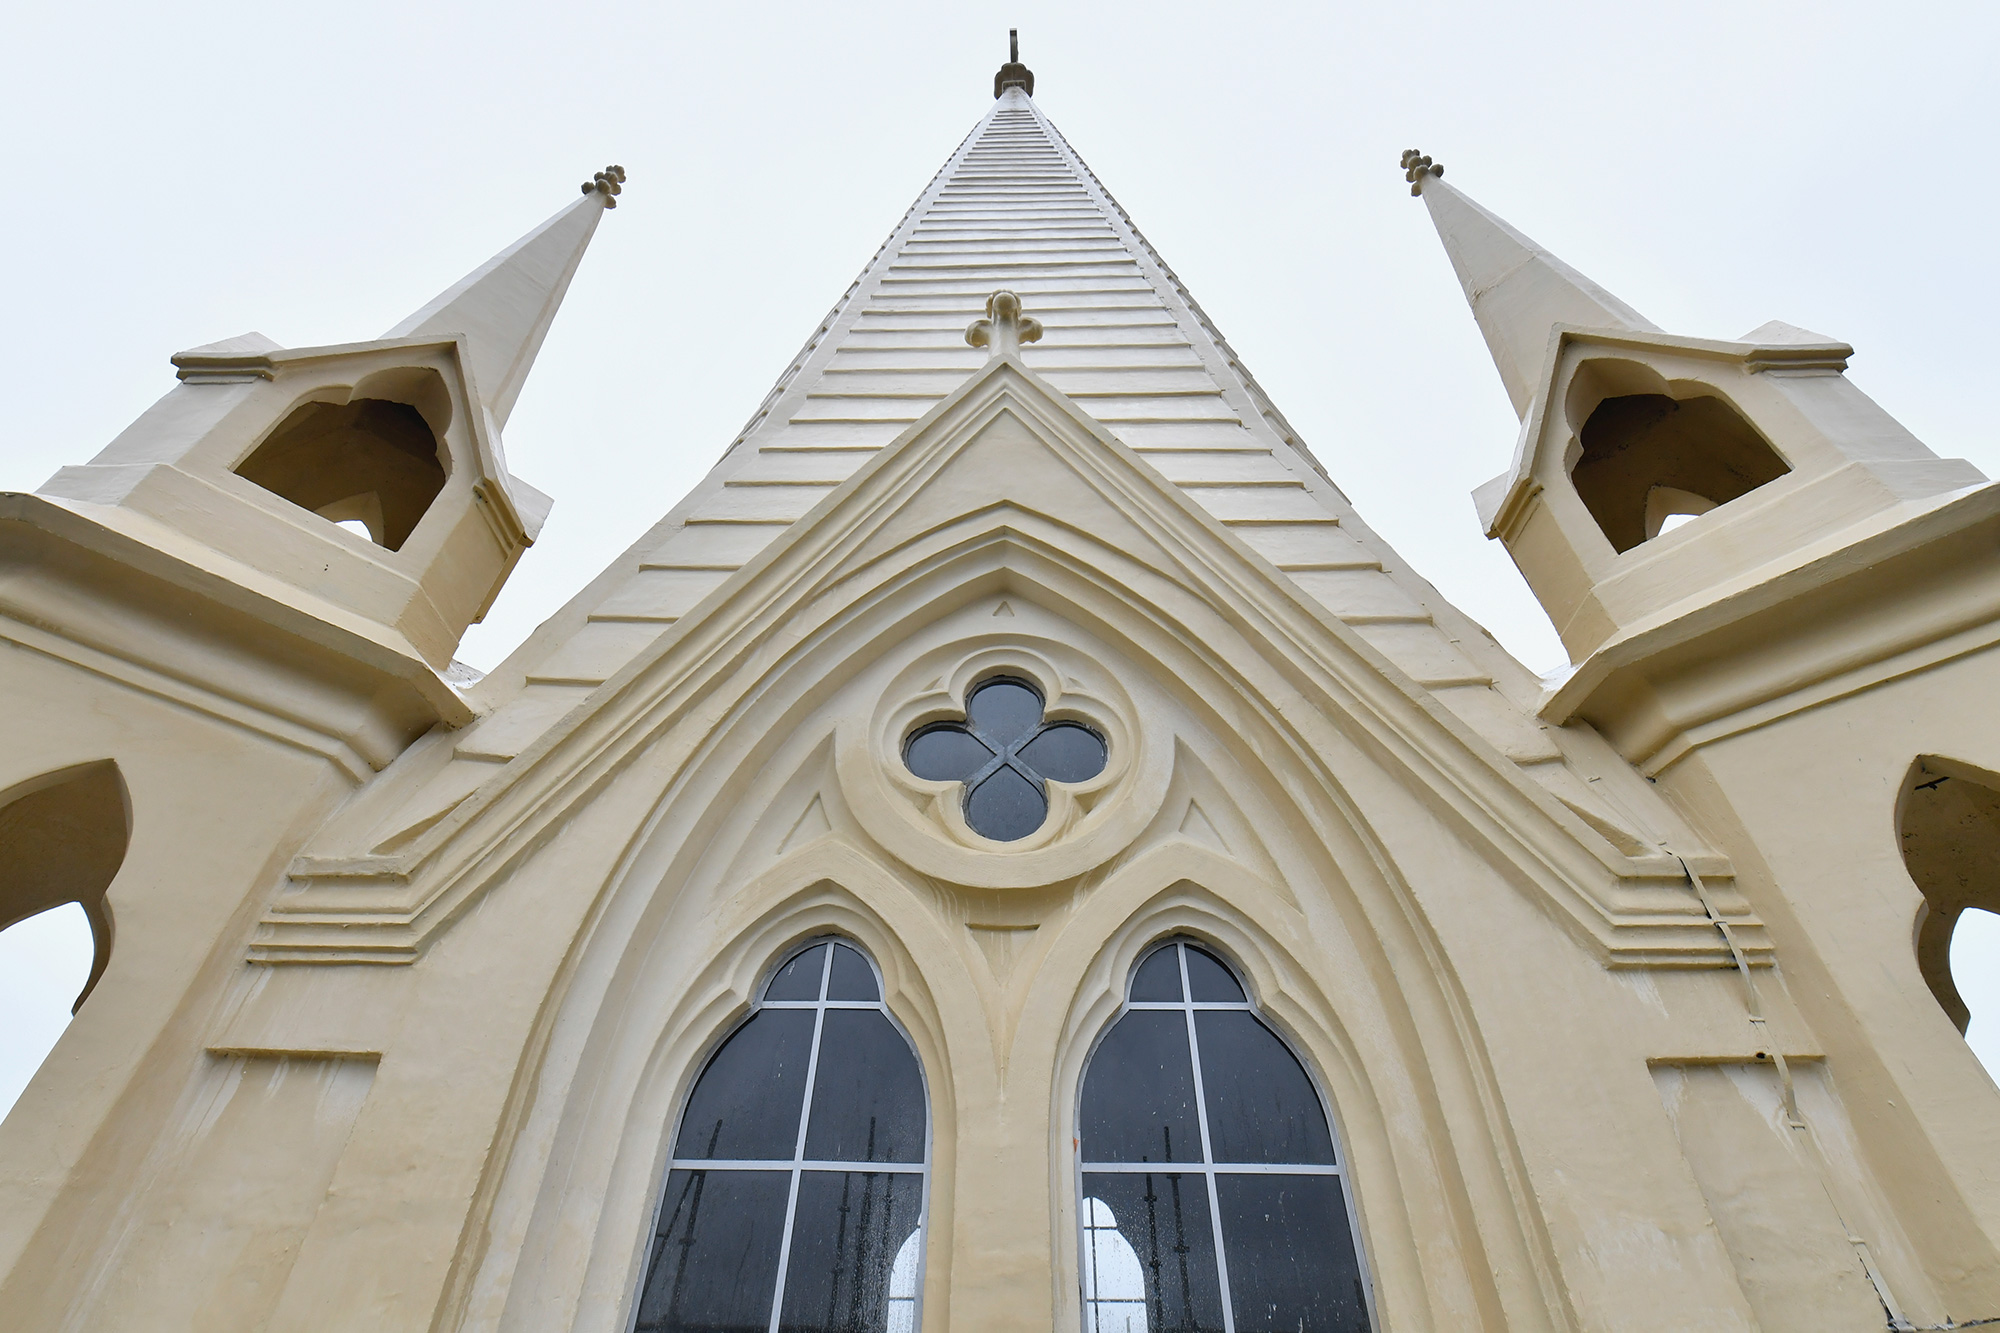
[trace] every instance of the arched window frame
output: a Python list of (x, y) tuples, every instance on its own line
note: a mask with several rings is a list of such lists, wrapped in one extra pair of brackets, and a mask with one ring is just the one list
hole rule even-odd
[[(918, 1244), (912, 1291), (906, 1300), (896, 1293), (893, 1261), (885, 1301), (886, 1333), (915, 1333), (922, 1328), (924, 1284), (927, 1272), (935, 1130), (929, 1072), (910, 1032), (889, 1006), (884, 974), (872, 951), (853, 937), (823, 931), (780, 950), (759, 977), (753, 999), (743, 1013), (722, 1029), (694, 1058), (666, 1138), (645, 1237), (648, 1247), (656, 1239), (675, 1170), (754, 1170), (760, 1167), (733, 1159), (681, 1159), (674, 1154), (696, 1090), (718, 1053), (760, 1013), (766, 1009), (817, 1010), (810, 1069), (803, 1093), (800, 1130), (793, 1158), (781, 1253), (772, 1294), (769, 1333), (778, 1333), (787, 1279), (796, 1206), (804, 1171), (855, 1169), (920, 1175), (919, 1208), (913, 1236)], [(829, 1008), (879, 1011), (908, 1047), (918, 1075), (925, 1115), (921, 1163), (840, 1163), (802, 1157), (816, 1077), (823, 1015)], [(826, 980), (821, 983), (821, 999), (814, 1001), (769, 1000), (766, 993), (788, 964), (821, 945), (845, 945), (861, 957), (873, 975), (877, 998), (874, 1002), (826, 999)], [(636, 1330), (651, 1264), (642, 1262), (625, 1324), (626, 1333)], [(831, 971), (831, 949), (825, 965)]]
[[(1077, 1291), (1082, 1333), (1101, 1333), (1090, 1322), (1089, 1293), (1086, 1288), (1090, 1221), (1086, 1214), (1085, 1174), (1106, 1168), (1123, 1173), (1135, 1170), (1134, 1164), (1087, 1162), (1081, 1141), (1085, 1121), (1084, 1098), (1086, 1083), (1100, 1050), (1120, 1021), (1133, 1010), (1179, 1010), (1190, 1015), (1201, 1010), (1248, 1012), (1259, 1021), (1297, 1062), (1326, 1120), (1335, 1159), (1333, 1167), (1266, 1166), (1271, 1173), (1329, 1175), (1342, 1181), (1341, 1193), (1370, 1329), (1381, 1330), (1372, 1274), (1339, 1120), (1319, 1069), (1299, 1043), (1261, 1002), (1247, 970), (1215, 943), (1182, 930), (1156, 937), (1136, 952), (1119, 977), (1117, 1007), (1099, 1024), (1076, 1071), (1070, 1112), (1072, 1184)], [(1197, 949), (1221, 964), (1245, 995), (1241, 1002), (1193, 1001), (1184, 958), (1181, 965), (1182, 1002), (1133, 1002), (1130, 994), (1139, 971), (1157, 952), (1183, 945)], [(1202, 1162), (1170, 1164), (1183, 1174), (1200, 1173), (1205, 1179), (1212, 1238), (1219, 1261), (1224, 1333), (1237, 1333), (1227, 1277), (1227, 1265), (1215, 1184), (1218, 1172), (1207, 1141), (1207, 1112), (1197, 1053), (1190, 1047), (1195, 1061), (1196, 1103), (1203, 1128)]]

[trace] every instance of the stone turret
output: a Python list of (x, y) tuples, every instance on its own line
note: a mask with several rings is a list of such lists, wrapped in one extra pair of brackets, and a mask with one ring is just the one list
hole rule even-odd
[(1406, 174), (1427, 206), (1523, 425), (1512, 467), (1474, 493), (1481, 521), (1507, 548), (1587, 678), (1668, 624), (1707, 625), (1735, 595), (1894, 528), (1986, 479), (1966, 461), (1939, 458), (1843, 376), (1852, 348), (1834, 339), (1773, 321), (1733, 341), (1671, 335), (1447, 183), (1436, 166), (1405, 155)]
[(550, 500), (508, 471), (500, 434), (592, 235), (624, 174), (613, 167), (571, 204), (382, 336), (369, 342), (286, 349), (255, 332), (175, 355), (180, 383), (89, 463), (61, 469), (38, 493), (41, 503), (131, 544), (132, 559), (262, 616), (286, 622), (400, 677), (445, 721), (464, 720), (464, 708), (439, 678), (467, 626), (480, 618), (546, 517)]

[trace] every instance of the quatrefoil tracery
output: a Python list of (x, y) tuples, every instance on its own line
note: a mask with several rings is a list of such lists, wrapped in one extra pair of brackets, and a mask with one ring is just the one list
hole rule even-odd
[(1027, 837), (1042, 826), (1049, 812), (1046, 782), (1083, 782), (1102, 773), (1108, 756), (1105, 741), (1096, 731), (1076, 722), (1043, 720), (1043, 696), (1025, 681), (1007, 676), (985, 680), (968, 695), (965, 720), (938, 722), (916, 729), (905, 743), (904, 759), (911, 772), (922, 779), (963, 783), (963, 814), (973, 831), (990, 840), (1008, 842)]

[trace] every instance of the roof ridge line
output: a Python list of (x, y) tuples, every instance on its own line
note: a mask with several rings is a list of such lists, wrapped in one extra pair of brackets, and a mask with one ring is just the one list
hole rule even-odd
[(885, 252), (902, 232), (916, 210), (932, 193), (938, 182), (960, 159), (970, 144), (991, 119), (993, 111), (977, 121), (924, 186), (854, 279), (794, 356), (786, 369), (717, 460), (718, 464), (729, 457), (763, 422), (771, 409), (802, 370), (819, 344), (832, 329)]
[(1175, 293), (1225, 357), (1226, 364), (1239, 375), (1254, 406), (1271, 421), (1282, 441), (1296, 450), (1342, 497), (1346, 496), (1321, 461), (1272, 400), (1172, 267), (1168, 265), (1128, 212), (1053, 123), (1035, 109), (1038, 121), (1062, 146), (1069, 158), (1091, 182), (1127, 227), (1133, 237), (1174, 288)]

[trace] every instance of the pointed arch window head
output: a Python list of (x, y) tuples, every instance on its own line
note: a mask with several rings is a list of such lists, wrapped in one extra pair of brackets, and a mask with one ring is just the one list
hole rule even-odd
[(885, 1009), (878, 975), (868, 958), (847, 942), (822, 939), (792, 954), (775, 971), (752, 1013), (709, 1058), (689, 1096), (677, 1133), (635, 1322), (638, 1333), (913, 1333), (918, 1324), (929, 1136), (927, 1096), (915, 1051)]
[(1084, 1333), (1362, 1333), (1370, 1328), (1365, 1281), (1342, 1164), (1324, 1106), (1302, 1062), (1263, 1020), (1235, 974), (1217, 956), (1191, 941), (1174, 939), (1155, 949), (1134, 968), (1125, 1005), (1091, 1056), (1082, 1085), (1078, 1117), (1080, 1264)]
[(1725, 400), (1709, 394), (1678, 398), (1660, 392), (1609, 395), (1596, 404), (1578, 430), (1580, 450), (1569, 474), (1577, 493), (1616, 551), (1624, 553), (1680, 525), (1789, 473), (1788, 465), (1748, 420)]
[(1965, 910), (2000, 911), (2000, 775), (1946, 757), (1927, 754), (1916, 758), (1905, 776), (1896, 820), (1906, 870), (1924, 897), (1914, 938), (1917, 966), (1939, 1004), (1962, 1034), (1973, 1017), (1952, 969), (1952, 939)]
[(999, 842), (1017, 841), (1038, 831), (1049, 815), (1046, 782), (1083, 782), (1103, 772), (1109, 754), (1104, 739), (1094, 729), (1075, 722), (1045, 720), (1043, 694), (1025, 680), (1001, 675), (981, 683), (967, 696), (965, 720), (934, 723), (915, 730), (905, 743), (904, 759), (913, 774), (927, 780), (963, 783), (965, 822), (980, 836)]

